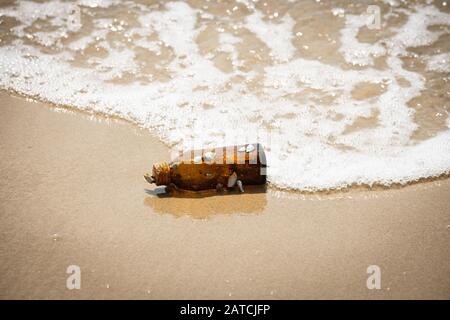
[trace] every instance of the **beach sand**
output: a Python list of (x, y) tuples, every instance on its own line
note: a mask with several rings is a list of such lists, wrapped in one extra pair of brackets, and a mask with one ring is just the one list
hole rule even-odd
[[(142, 176), (156, 162), (169, 160), (169, 149), (148, 132), (126, 122), (56, 108), (0, 92), (0, 105), (0, 299), (110, 299), (123, 298), (152, 299), (326, 299), (345, 298), (378, 299), (383, 298), (450, 299), (450, 285), (450, 179), (443, 179), (387, 189), (368, 190), (361, 188), (329, 193), (304, 194), (278, 191), (270, 186), (265, 190), (249, 188), (247, 193), (199, 198), (159, 197)], [(66, 286), (68, 265), (78, 265), (81, 270), (81, 290), (68, 290)], [(369, 290), (366, 286), (368, 265), (378, 265), (381, 271), (381, 290)]]

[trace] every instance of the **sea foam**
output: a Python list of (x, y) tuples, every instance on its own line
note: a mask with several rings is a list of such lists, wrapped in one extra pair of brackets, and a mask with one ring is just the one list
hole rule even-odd
[[(276, 187), (303, 190), (316, 190), (340, 188), (354, 184), (380, 184), (405, 183), (422, 178), (441, 175), (450, 171), (450, 137), (447, 86), (430, 89), (430, 79), (449, 79), (449, 52), (425, 49), (449, 34), (450, 15), (431, 5), (404, 6), (397, 3), (384, 4), (385, 17), (381, 30), (367, 31), (365, 7), (347, 8), (320, 3), (299, 4), (292, 1), (280, 2), (274, 9), (256, 1), (238, 1), (234, 3), (163, 1), (148, 6), (130, 1), (86, 0), (71, 2), (53, 0), (45, 3), (23, 1), (0, 8), (0, 87), (57, 104), (122, 117), (150, 130), (174, 149), (205, 147), (260, 141), (266, 148), (269, 166), (268, 179)], [(421, 128), (421, 119), (410, 102), (428, 90), (442, 96), (439, 112), (445, 119), (443, 127), (419, 139), (415, 135)], [(405, 66), (409, 60), (421, 61), (423, 67)], [(320, 22), (318, 30), (313, 27), (314, 19)], [(337, 50), (326, 50), (327, 46), (336, 46)]]

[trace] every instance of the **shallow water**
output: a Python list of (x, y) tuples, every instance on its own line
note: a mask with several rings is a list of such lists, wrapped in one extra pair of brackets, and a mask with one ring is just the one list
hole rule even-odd
[[(55, 103), (122, 117), (150, 129), (174, 149), (243, 143), (258, 140), (266, 146), (269, 165), (269, 179), (275, 186), (305, 190), (337, 188), (352, 184), (402, 183), (450, 172), (450, 3), (443, 1), (260, 1), (126, 1), (104, 0), (54, 1), (2, 1), (0, 7), (0, 87)], [(379, 9), (379, 26), (368, 18)]]

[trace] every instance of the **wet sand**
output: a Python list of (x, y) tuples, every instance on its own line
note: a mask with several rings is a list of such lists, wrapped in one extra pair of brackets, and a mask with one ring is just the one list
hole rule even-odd
[[(269, 187), (266, 191), (254, 189), (240, 195), (211, 196), (200, 198), (176, 198), (162, 197), (142, 178), (142, 173), (150, 169), (153, 162), (169, 160), (169, 150), (149, 133), (125, 122), (73, 112), (57, 112), (55, 108), (0, 92), (0, 298), (5, 299), (107, 299), (126, 298), (149, 299), (329, 299), (342, 298), (359, 299), (402, 298), (411, 299), (450, 299), (450, 229), (450, 179), (444, 179), (385, 190), (349, 190), (327, 194), (304, 194), (278, 191)], [(68, 290), (66, 286), (68, 265), (78, 265), (81, 269), (81, 290)], [(368, 265), (378, 265), (381, 269), (381, 290), (369, 290), (366, 286)]]

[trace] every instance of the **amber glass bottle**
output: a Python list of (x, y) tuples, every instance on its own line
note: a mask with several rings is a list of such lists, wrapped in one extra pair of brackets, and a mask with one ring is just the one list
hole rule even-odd
[(172, 186), (179, 189), (190, 190), (223, 189), (232, 188), (237, 184), (242, 191), (242, 185), (257, 185), (266, 183), (266, 158), (262, 145), (258, 143), (250, 144), (209, 149), (192, 150), (182, 153), (170, 163), (162, 163), (153, 165), (153, 170), (151, 175), (147, 174), (143, 176), (149, 182), (158, 185)]

